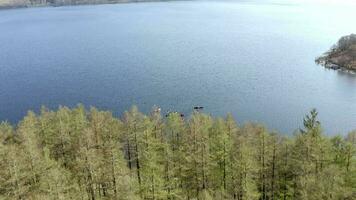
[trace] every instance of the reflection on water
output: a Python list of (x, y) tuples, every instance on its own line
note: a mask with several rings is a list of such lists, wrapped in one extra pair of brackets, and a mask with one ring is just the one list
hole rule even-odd
[(354, 71), (346, 70), (348, 71), (341, 70), (337, 70), (337, 74), (341, 77), (345, 78), (353, 83), (356, 83), (356, 72)]

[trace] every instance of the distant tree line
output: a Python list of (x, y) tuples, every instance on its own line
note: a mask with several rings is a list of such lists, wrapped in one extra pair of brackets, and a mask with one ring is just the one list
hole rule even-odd
[(346, 50), (352, 46), (352, 45), (356, 45), (356, 34), (349, 34), (351, 35), (344, 36), (340, 38), (337, 44), (332, 47), (333, 50), (339, 50), (341, 51)]
[(232, 116), (228, 115), (224, 118), (215, 118), (200, 112), (195, 112), (186, 120), (178, 113), (170, 113), (166, 119), (162, 117), (159, 109), (155, 109), (148, 115), (141, 114), (136, 107), (124, 113), (120, 120), (110, 113), (92, 108), (88, 111), (82, 106), (72, 109), (61, 107), (55, 112), (43, 107), (39, 115), (29, 111), (27, 116), (15, 126), (3, 121), (0, 126), (0, 199), (49, 200), (75, 199), (102, 200), (110, 199), (123, 200), (182, 200), (231, 200), (309, 200), (356, 199), (356, 132), (352, 132), (344, 137), (338, 136), (328, 137), (323, 134), (320, 122), (317, 119), (317, 113), (314, 109), (304, 119), (304, 128), (297, 132), (292, 136), (280, 135), (270, 131), (258, 124), (237, 125)]
[[(153, 1), (151, 0), (0, 0), (0, 8), (22, 7), (43, 6), (57, 6), (72, 5), (93, 4), (111, 4), (116, 3), (137, 2), (142, 2)], [(155, 0), (158, 1), (165, 1), (163, 0)]]

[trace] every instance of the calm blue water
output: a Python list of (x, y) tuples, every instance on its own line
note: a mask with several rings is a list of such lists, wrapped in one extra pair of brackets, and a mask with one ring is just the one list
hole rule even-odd
[(194, 105), (205, 106), (205, 111), (221, 117), (230, 111), (241, 124), (247, 121), (262, 122), (270, 128), (287, 134), (301, 126), (303, 116), (312, 108), (318, 108), (320, 115), (320, 119), (327, 134), (345, 133), (356, 128), (356, 75), (328, 70), (314, 64), (314, 58), (326, 50), (343, 35), (355, 32), (356, 7), (348, 6), (312, 5), (222, 1), (188, 2), (149, 3), (4, 10), (0, 12), (0, 120), (18, 121), (29, 109), (38, 110), (42, 104), (54, 109), (60, 105), (74, 106), (80, 102), (88, 106), (93, 105), (100, 108), (113, 110), (115, 114), (120, 114), (134, 103), (144, 112), (148, 112), (154, 104), (160, 105), (163, 111), (170, 109), (190, 113)]

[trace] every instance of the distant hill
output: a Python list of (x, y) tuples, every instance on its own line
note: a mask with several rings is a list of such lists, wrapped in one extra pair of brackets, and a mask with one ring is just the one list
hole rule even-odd
[(23, 7), (27, 7), (48, 6), (55, 6), (74, 5), (95, 4), (111, 4), (118, 3), (139, 2), (145, 2), (154, 1), (152, 0), (0, 0), (0, 9)]
[(345, 36), (340, 39), (337, 44), (336, 44), (327, 52), (323, 55), (319, 57), (316, 59), (316, 63), (322, 65), (327, 68), (336, 69), (343, 69), (352, 70), (356, 71), (356, 34), (350, 34), (352, 35)]

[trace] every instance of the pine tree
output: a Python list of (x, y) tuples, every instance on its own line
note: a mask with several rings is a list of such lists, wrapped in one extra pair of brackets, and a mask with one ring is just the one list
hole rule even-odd
[(280, 150), (277, 155), (277, 172), (279, 176), (278, 179), (278, 194), (276, 198), (277, 199), (284, 199), (282, 200), (292, 199), (293, 195), (293, 180), (292, 161), (291, 154), (293, 153), (291, 152), (293, 145), (293, 141), (291, 140), (287, 137), (281, 137), (281, 142), (279, 146)]
[(139, 146), (140, 139), (142, 135), (143, 123), (142, 123), (144, 118), (143, 114), (139, 113), (137, 107), (133, 106), (129, 112), (125, 112), (123, 120), (124, 124), (124, 133), (123, 137), (125, 141), (125, 154), (127, 155), (128, 165), (133, 177), (135, 175), (138, 185), (138, 189), (141, 197), (143, 197), (142, 185), (142, 181), (140, 157), (141, 152), (140, 151)]
[[(24, 153), (23, 161), (22, 165), (25, 165), (28, 170), (26, 174), (27, 177), (32, 190), (36, 191), (40, 182), (41, 175), (45, 170), (45, 166), (43, 160), (43, 154), (42, 150), (39, 145), (39, 141), (37, 133), (37, 118), (33, 112), (28, 112), (28, 115), (20, 123), (18, 127), (17, 132), (20, 136), (22, 140), (21, 147)], [(27, 194), (32, 196), (32, 193)]]
[(236, 137), (234, 137), (232, 155), (232, 183), (233, 199), (243, 200), (258, 199), (260, 195), (257, 189), (257, 184), (256, 177), (257, 169), (255, 168), (257, 164), (256, 160), (254, 159), (255, 153), (255, 146), (251, 144), (252, 140), (249, 137), (249, 133), (251, 129), (255, 129), (253, 125), (247, 124), (240, 130), (238, 132)]
[(231, 162), (230, 158), (232, 146), (232, 139), (229, 134), (228, 129), (226, 125), (225, 120), (221, 119), (217, 119), (214, 123), (210, 133), (209, 141), (210, 151), (210, 163), (209, 161), (210, 178), (209, 182), (211, 183), (211, 189), (215, 191), (217, 196), (215, 198), (223, 199), (227, 198), (227, 186), (229, 182), (228, 174), (231, 173)]
[[(322, 192), (316, 193), (312, 190), (308, 190), (311, 188), (317, 188), (317, 182), (321, 188), (327, 185), (321, 185), (325, 182), (319, 182), (320, 179), (325, 175), (324, 170), (329, 168), (332, 159), (331, 156), (331, 151), (332, 147), (330, 141), (325, 138), (322, 134), (320, 123), (317, 119), (317, 113), (314, 108), (310, 113), (310, 114), (305, 117), (304, 122), (304, 127), (301, 131), (296, 137), (295, 146), (293, 152), (294, 172), (294, 197), (298, 199), (320, 199), (324, 198)], [(315, 187), (311, 187), (312, 184)]]
[(27, 170), (23, 164), (22, 159), (24, 155), (23, 152), (19, 146), (19, 139), (14, 140), (15, 136), (16, 137), (13, 129), (11, 125), (3, 121), (0, 125), (0, 199), (9, 199), (14, 198), (21, 199), (23, 195), (29, 191), (29, 187), (25, 184), (27, 180), (23, 178), (26, 171)]
[(124, 116), (125, 132), (126, 150), (129, 162), (128, 164), (131, 171), (135, 171), (141, 198), (156, 199), (160, 199), (167, 195), (164, 186), (164, 166), (163, 159), (158, 156), (163, 155), (164, 144), (162, 144), (162, 133), (158, 122), (154, 120), (158, 120), (154, 118), (151, 119), (139, 112), (138, 111), (137, 107), (133, 107), (130, 112), (126, 112)]
[(164, 127), (165, 131), (165, 136), (168, 147), (166, 150), (166, 184), (168, 195), (168, 199), (182, 199), (185, 195), (183, 191), (183, 180), (184, 178), (183, 169), (185, 169), (186, 164), (185, 160), (185, 156), (186, 150), (185, 152), (186, 145), (189, 140), (187, 137), (187, 131), (184, 120), (179, 113), (172, 113), (167, 116), (166, 126)]
[(0, 190), (0, 195), (1, 199), (26, 199), (31, 190), (31, 184), (29, 184), (30, 180), (28, 174), (28, 170), (29, 170), (25, 164), (24, 159), (24, 153), (18, 144), (9, 144), (5, 146), (3, 145), (0, 146), (1, 156), (1, 167), (0, 171), (1, 175)]
[(44, 164), (46, 167), (45, 171), (42, 175), (40, 185), (40, 189), (42, 192), (41, 197), (36, 198), (47, 199), (59, 200), (72, 199), (78, 199), (82, 196), (79, 192), (79, 187), (75, 181), (71, 177), (71, 173), (66, 169), (61, 167), (61, 165), (56, 161), (50, 158), (50, 153), (48, 149), (44, 149), (44, 153), (43, 160)]
[(182, 174), (184, 174), (183, 181), (184, 188), (188, 194), (188, 198), (197, 198), (201, 192), (205, 191), (209, 191), (210, 187), (208, 180), (209, 174), (208, 168), (208, 164), (210, 160), (209, 149), (209, 130), (212, 125), (212, 120), (210, 116), (195, 112), (189, 122), (189, 130), (187, 134), (187, 139), (184, 150), (185, 154), (185, 165)]

